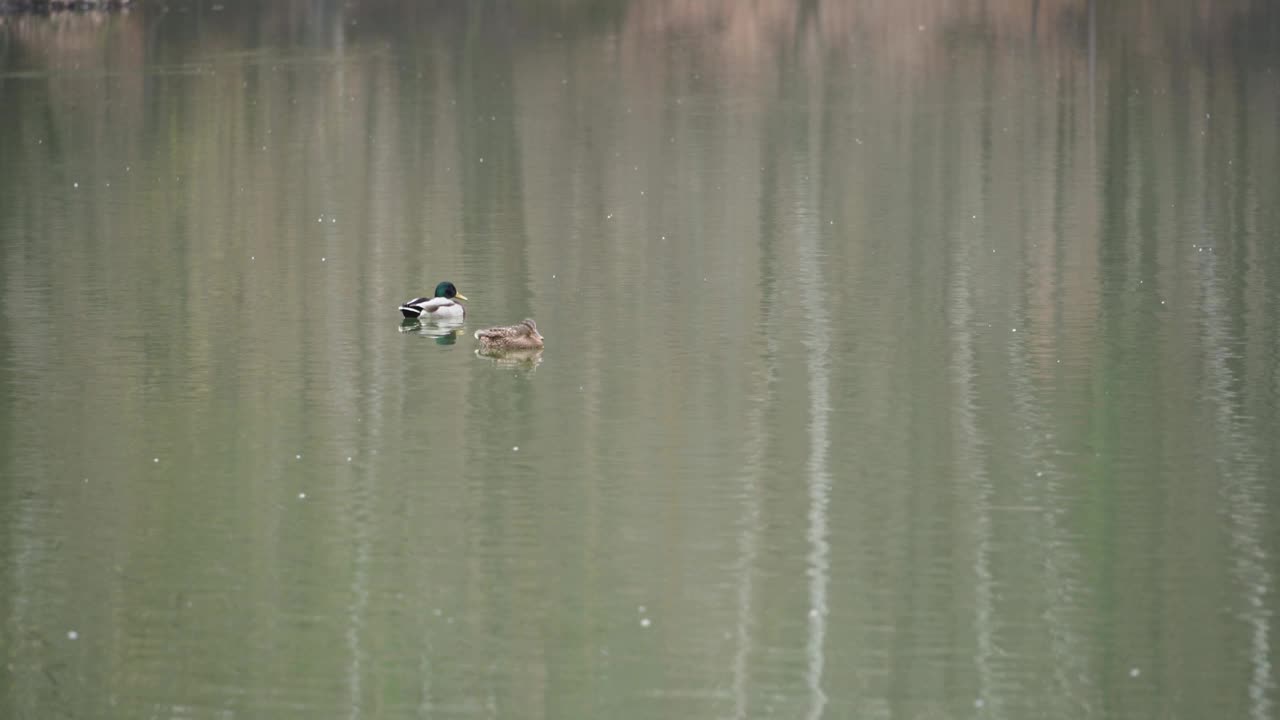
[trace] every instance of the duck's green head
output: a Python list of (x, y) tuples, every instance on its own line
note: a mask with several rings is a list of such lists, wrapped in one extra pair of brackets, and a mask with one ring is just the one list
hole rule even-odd
[(457, 298), (463, 300), (468, 300), (465, 296), (458, 293), (456, 288), (452, 282), (444, 281), (438, 284), (435, 289), (435, 297), (441, 297), (449, 299)]

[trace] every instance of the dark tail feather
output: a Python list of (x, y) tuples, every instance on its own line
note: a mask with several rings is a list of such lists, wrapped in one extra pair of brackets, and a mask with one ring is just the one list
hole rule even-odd
[(399, 309), (404, 318), (419, 318), (422, 313), (420, 309), (409, 305), (402, 305)]

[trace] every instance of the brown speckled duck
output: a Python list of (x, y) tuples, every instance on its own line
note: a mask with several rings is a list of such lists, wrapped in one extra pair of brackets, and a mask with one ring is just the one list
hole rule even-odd
[(499, 352), (521, 350), (534, 350), (544, 348), (543, 338), (537, 330), (534, 320), (526, 319), (515, 325), (489, 328), (478, 330), (474, 333), (474, 337), (479, 341), (481, 349), (491, 352)]

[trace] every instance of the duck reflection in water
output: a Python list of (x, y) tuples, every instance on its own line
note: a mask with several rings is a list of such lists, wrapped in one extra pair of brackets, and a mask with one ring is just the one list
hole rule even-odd
[(412, 333), (422, 337), (432, 339), (439, 345), (454, 345), (462, 334), (464, 321), (460, 318), (456, 319), (447, 319), (441, 318), (430, 321), (424, 321), (416, 319), (406, 319), (401, 322), (399, 330), (403, 333)]
[(477, 356), (490, 360), (494, 366), (516, 370), (526, 370), (531, 372), (542, 363), (542, 349), (497, 351), (485, 348), (479, 348), (474, 351)]

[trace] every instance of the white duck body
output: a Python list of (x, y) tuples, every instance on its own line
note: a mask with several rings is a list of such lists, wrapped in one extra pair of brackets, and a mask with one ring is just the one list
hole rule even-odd
[(465, 307), (451, 299), (442, 297), (420, 297), (402, 304), (399, 309), (405, 318), (432, 319), (463, 319), (465, 315)]
[(398, 308), (404, 318), (430, 320), (462, 320), (465, 316), (465, 307), (458, 303), (455, 299), (467, 300), (465, 296), (458, 293), (453, 283), (446, 281), (437, 284), (434, 297), (419, 297), (404, 303)]

